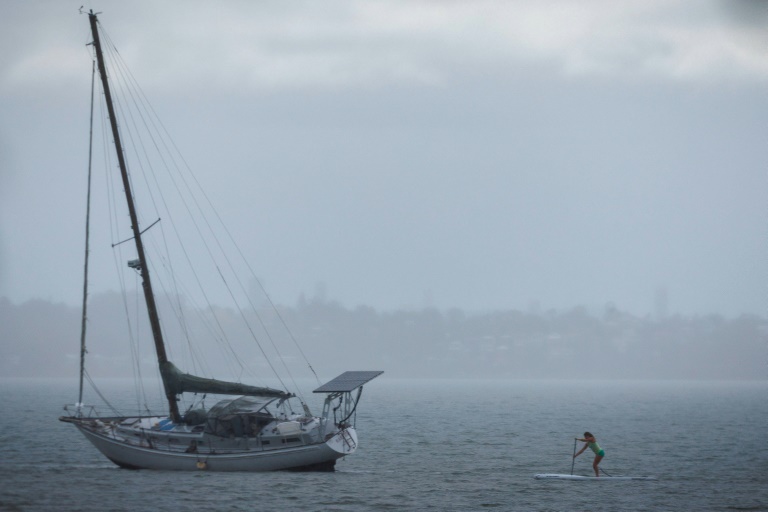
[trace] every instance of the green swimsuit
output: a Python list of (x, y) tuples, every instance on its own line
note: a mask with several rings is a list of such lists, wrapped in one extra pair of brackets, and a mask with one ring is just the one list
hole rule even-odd
[(605, 451), (601, 449), (597, 443), (598, 442), (589, 442), (588, 445), (591, 450), (598, 456), (604, 457), (605, 455)]

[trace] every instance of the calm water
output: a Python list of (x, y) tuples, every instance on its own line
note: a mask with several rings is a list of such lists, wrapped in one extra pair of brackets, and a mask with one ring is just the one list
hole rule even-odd
[[(382, 377), (366, 386), (358, 417), (361, 450), (338, 464), (336, 473), (272, 473), (260, 474), (180, 473), (122, 470), (109, 463), (71, 426), (57, 421), (62, 404), (75, 401), (75, 382), (0, 381), (5, 411), (0, 422), (0, 510), (320, 510), (357, 511), (412, 510), (768, 510), (768, 382), (758, 383), (462, 381), (395, 381)], [(594, 433), (607, 454), (601, 466), (611, 475), (655, 475), (658, 481), (536, 481), (531, 477), (538, 472), (570, 473), (574, 437), (586, 430)], [(592, 458), (587, 452), (577, 459), (574, 473), (590, 475)]]

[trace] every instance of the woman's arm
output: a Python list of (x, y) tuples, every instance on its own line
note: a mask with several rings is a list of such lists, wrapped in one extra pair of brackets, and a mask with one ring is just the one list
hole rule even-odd
[[(573, 457), (575, 458), (576, 457), (585, 451), (588, 446), (588, 444), (586, 444), (576, 453), (575, 453)], [(582, 441), (584, 440), (582, 439), (578, 439)]]

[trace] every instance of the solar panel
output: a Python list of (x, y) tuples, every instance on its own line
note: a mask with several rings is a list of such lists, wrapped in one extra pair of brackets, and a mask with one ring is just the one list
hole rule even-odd
[(383, 371), (347, 371), (313, 391), (316, 393), (349, 392), (368, 382), (383, 373)]

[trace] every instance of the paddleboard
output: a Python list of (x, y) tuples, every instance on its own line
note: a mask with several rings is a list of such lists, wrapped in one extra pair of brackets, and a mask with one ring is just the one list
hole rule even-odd
[(550, 479), (573, 480), (646, 480), (655, 480), (655, 477), (645, 476), (614, 476), (612, 477), (606, 476), (597, 477), (591, 476), (573, 475), (565, 474), (536, 474), (533, 479)]

